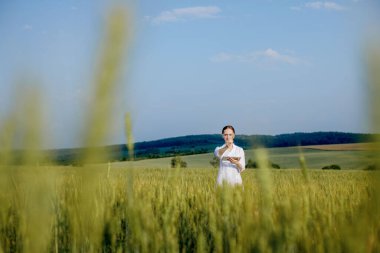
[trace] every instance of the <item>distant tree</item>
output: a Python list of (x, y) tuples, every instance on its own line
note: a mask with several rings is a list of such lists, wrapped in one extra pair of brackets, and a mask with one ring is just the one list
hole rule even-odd
[[(252, 160), (253, 159), (248, 159), (248, 161), (246, 165), (246, 168), (253, 168), (255, 169), (259, 167), (257, 162)], [(279, 169), (281, 168), (280, 165), (273, 163), (270, 161), (268, 161), (268, 165), (266, 165), (270, 168)]]
[(180, 156), (176, 156), (171, 159), (171, 168), (187, 168), (187, 163), (185, 161), (184, 162)]
[(249, 159), (245, 167), (248, 168), (258, 168), (258, 166), (256, 162), (251, 159)]
[(336, 164), (332, 164), (332, 165), (322, 167), (322, 170), (341, 170), (341, 167), (340, 166)]
[(182, 168), (187, 168), (187, 163), (185, 161), (181, 161), (180, 166)]
[(214, 156), (212, 160), (211, 159), (210, 163), (214, 168), (217, 168), (219, 164), (219, 159), (218, 158)]
[(379, 169), (378, 168), (375, 164), (371, 164), (367, 166), (364, 170), (368, 170), (371, 171)]

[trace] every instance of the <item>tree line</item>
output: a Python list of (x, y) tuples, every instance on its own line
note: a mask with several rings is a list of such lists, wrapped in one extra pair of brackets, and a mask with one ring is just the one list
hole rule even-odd
[[(134, 150), (133, 155), (129, 153), (127, 146), (123, 144), (92, 148), (92, 153), (99, 153), (99, 155), (104, 161), (97, 160), (95, 154), (93, 162), (124, 161), (132, 159), (136, 160), (156, 158), (182, 156), (213, 152), (216, 146), (223, 145), (223, 140), (220, 134), (208, 134), (206, 135), (192, 135), (162, 139), (151, 141), (138, 142), (134, 144)], [(235, 139), (235, 143), (245, 149), (261, 147), (267, 148), (276, 147), (302, 146), (309, 145), (338, 144), (350, 143), (371, 142), (375, 136), (374, 134), (351, 133), (337, 132), (321, 132), (303, 133), (297, 133), (274, 135), (236, 135)], [(64, 165), (80, 165), (80, 157), (87, 152), (89, 148), (75, 148), (69, 149), (44, 150), (41, 163), (54, 163)], [(15, 150), (12, 163), (18, 163), (17, 155), (22, 153), (22, 150)]]

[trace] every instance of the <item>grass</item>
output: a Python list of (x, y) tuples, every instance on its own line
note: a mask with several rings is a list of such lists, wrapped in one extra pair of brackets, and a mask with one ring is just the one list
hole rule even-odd
[(304, 148), (309, 149), (313, 149), (331, 151), (366, 151), (371, 150), (375, 148), (375, 144), (373, 143), (348, 143), (344, 144), (340, 144), (320, 145), (316, 145), (304, 146)]

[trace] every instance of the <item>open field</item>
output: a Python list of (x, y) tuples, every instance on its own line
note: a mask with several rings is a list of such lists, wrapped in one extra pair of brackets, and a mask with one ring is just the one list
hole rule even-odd
[[(363, 169), (372, 164), (373, 156), (370, 150), (372, 144), (364, 143), (360, 143), (358, 144), (322, 145), (318, 146), (289, 147), (279, 148), (270, 148), (266, 149), (270, 161), (279, 165), (283, 168), (300, 168), (299, 161), (300, 155), (304, 155), (308, 168), (319, 169), (327, 165), (336, 164), (340, 165), (342, 169)], [(120, 162), (112, 163), (112, 167), (156, 168), (169, 168), (171, 158), (161, 158), (159, 159), (150, 159), (131, 162)], [(189, 168), (211, 168), (210, 162), (214, 156), (211, 152), (206, 154), (192, 155), (182, 157), (183, 160), (186, 161)], [(249, 159), (255, 160), (256, 150), (245, 150), (246, 158), (246, 162)]]
[(376, 144), (374, 143), (349, 143), (345, 144), (340, 144), (320, 145), (315, 145), (305, 146), (302, 148), (309, 149), (314, 149), (330, 151), (368, 151), (373, 150), (376, 146)]
[(226, 252), (379, 252), (380, 217), (378, 213), (376, 183), (372, 181), (377, 172), (365, 171), (331, 171), (313, 170), (303, 173), (299, 170), (270, 170), (266, 169), (250, 170), (243, 173), (244, 188), (215, 187), (216, 169), (113, 169), (107, 170), (107, 166), (74, 168), (58, 167), (0, 168), (0, 203), (0, 252)]

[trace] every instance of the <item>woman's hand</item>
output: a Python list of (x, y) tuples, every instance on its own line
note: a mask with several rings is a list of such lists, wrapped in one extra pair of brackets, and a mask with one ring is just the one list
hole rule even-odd
[(242, 170), (242, 168), (240, 163), (238, 162), (240, 161), (231, 157), (228, 157), (227, 160), (235, 165), (236, 165), (236, 167), (238, 168), (239, 174)]
[(240, 164), (239, 163), (239, 161), (238, 160), (231, 157), (228, 157), (227, 160), (236, 165)]

